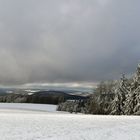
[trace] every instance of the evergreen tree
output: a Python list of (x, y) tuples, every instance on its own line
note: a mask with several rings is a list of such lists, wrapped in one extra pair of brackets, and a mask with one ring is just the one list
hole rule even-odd
[(115, 96), (113, 102), (112, 100), (111, 109), (112, 107), (111, 111), (112, 109), (111, 114), (114, 115), (123, 115), (125, 111), (124, 109), (126, 98), (129, 92), (130, 88), (129, 89), (128, 79), (126, 79), (125, 75), (122, 75), (121, 81), (120, 79), (118, 86), (115, 88), (114, 92), (115, 90)]
[(125, 105), (125, 114), (129, 115), (134, 114), (140, 114), (139, 111), (140, 113), (140, 63), (137, 68), (136, 72), (132, 80), (129, 95), (128, 93), (127, 99)]

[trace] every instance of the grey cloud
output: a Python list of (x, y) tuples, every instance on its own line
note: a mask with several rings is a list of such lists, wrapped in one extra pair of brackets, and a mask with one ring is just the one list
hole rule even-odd
[(85, 1), (77, 0), (71, 0), (67, 1), (63, 0), (58, 1), (56, 0), (26, 0), (22, 1), (16, 0), (11, 1), (9, 0), (0, 0), (0, 84), (19, 84), (43, 82), (53, 83), (66, 82), (96, 82), (107, 79), (117, 79), (123, 73), (129, 74), (133, 72), (140, 59), (140, 42), (139, 38), (140, 34), (140, 25), (139, 8), (140, 2), (137, 0), (132, 1), (130, 0), (117, 1), (105, 0), (89, 0)]

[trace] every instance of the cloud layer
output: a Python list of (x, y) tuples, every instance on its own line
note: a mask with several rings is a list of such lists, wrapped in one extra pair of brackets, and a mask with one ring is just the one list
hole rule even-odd
[(45, 82), (49, 83), (78, 82), (96, 82), (107, 79), (116, 79), (123, 73), (129, 74), (133, 72), (140, 59), (140, 17), (139, 15), (140, 11), (139, 7), (140, 1), (136, 0), (119, 0), (115, 1), (107, 0), (88, 0), (84, 1), (78, 0), (71, 0), (67, 1), (63, 0), (26, 0), (22, 1), (16, 0), (0, 0), (0, 84), (19, 84)]

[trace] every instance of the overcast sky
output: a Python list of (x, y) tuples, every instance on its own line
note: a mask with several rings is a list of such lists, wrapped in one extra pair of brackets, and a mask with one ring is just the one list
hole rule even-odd
[(102, 80), (115, 79), (119, 78), (122, 73), (130, 74), (135, 71), (137, 65), (140, 61), (140, 0), (63, 0), (0, 0), (0, 84), (5, 85), (32, 83), (40, 83), (38, 82), (47, 83), (80, 83), (97, 82)]

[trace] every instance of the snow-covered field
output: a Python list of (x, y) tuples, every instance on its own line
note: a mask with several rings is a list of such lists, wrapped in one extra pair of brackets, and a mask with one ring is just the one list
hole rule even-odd
[(20, 110), (35, 111), (41, 111), (52, 112), (56, 112), (57, 105), (56, 107), (56, 105), (52, 105), (40, 104), (31, 104), (21, 103), (23, 104), (19, 103), (0, 103), (0, 111), (4, 109), (8, 110), (6, 109), (12, 109), (11, 113), (13, 110)]
[(0, 104), (0, 140), (140, 140), (140, 117), (132, 116), (100, 116), (76, 114), (67, 114), (55, 112), (56, 106), (47, 105), (21, 104)]

